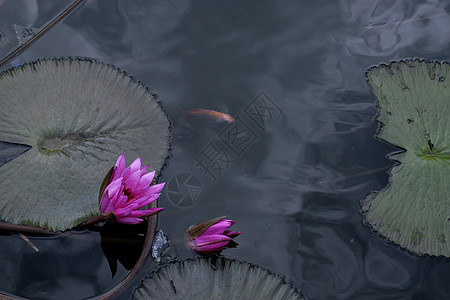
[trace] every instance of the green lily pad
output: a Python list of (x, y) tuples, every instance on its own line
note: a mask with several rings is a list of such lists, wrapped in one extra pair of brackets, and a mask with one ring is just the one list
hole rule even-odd
[(378, 99), (379, 113), (377, 120), (381, 123), (378, 138), (406, 150), (389, 156), (400, 163), (391, 170), (391, 181), (388, 187), (381, 191), (370, 194), (363, 203), (363, 210), (367, 221), (377, 232), (393, 242), (419, 255), (450, 256), (450, 135), (450, 64), (444, 63), (407, 60), (372, 68), (367, 72), (368, 81)]
[(190, 259), (183, 261), (169, 264), (159, 270), (143, 280), (140, 286), (135, 291), (132, 298), (137, 300), (144, 299), (265, 299), (305, 299), (302, 294), (292, 287), (285, 279), (270, 272), (258, 266), (243, 262), (219, 257), (205, 258)]
[(29, 225), (52, 230), (64, 230), (98, 214), (98, 192), (104, 176), (113, 165), (120, 154), (124, 152), (128, 164), (140, 156), (143, 164), (150, 163), (150, 169), (159, 171), (164, 164), (169, 148), (169, 121), (159, 102), (155, 101), (155, 96), (144, 86), (116, 68), (89, 59), (53, 59), (39, 61), (8, 70), (0, 74), (0, 141), (25, 145), (31, 147), (28, 151), (0, 166), (0, 218), (12, 223)]

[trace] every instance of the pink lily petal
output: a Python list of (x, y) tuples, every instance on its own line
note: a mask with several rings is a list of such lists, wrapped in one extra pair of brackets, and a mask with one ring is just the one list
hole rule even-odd
[(151, 183), (154, 177), (155, 173), (154, 171), (140, 177), (139, 181), (135, 188), (134, 189), (134, 193), (135, 195), (139, 195), (147, 189)]
[(240, 231), (234, 232), (236, 231), (226, 230), (225, 230), (223, 234), (231, 238), (234, 238), (240, 235), (241, 233)]
[(130, 174), (132, 173), (129, 168), (125, 168), (127, 169), (124, 169), (122, 176), (123, 179), (124, 177), (124, 180), (129, 177)]
[(131, 210), (123, 208), (119, 208), (114, 210), (114, 214), (117, 218), (121, 218), (131, 216), (132, 213)]
[(159, 196), (161, 194), (156, 194), (150, 197), (142, 197), (137, 199), (133, 199), (133, 201), (130, 201), (123, 205), (124, 208), (129, 208), (130, 210), (134, 210), (139, 209), (151, 203), (156, 200)]
[(117, 179), (111, 182), (110, 183), (106, 188), (105, 191), (109, 191), (108, 192), (110, 196), (111, 197), (116, 197), (116, 196), (119, 192), (122, 186), (122, 178), (117, 178)]
[(123, 195), (118, 195), (118, 196), (114, 202), (114, 204), (113, 204), (115, 209), (119, 208), (123, 208), (125, 205), (128, 199), (128, 197), (127, 196), (122, 194)]
[(136, 187), (139, 182), (140, 178), (140, 171), (135, 171), (137, 172), (134, 172), (127, 177), (124, 182), (124, 187), (130, 191), (134, 191)]
[(113, 211), (113, 207), (111, 202), (109, 200), (108, 191), (105, 191), (101, 199), (100, 204), (100, 212), (103, 214), (108, 212)]
[(153, 194), (160, 193), (163, 188), (165, 184), (166, 183), (161, 183), (149, 187), (145, 192), (141, 194), (141, 197), (151, 197)]
[(122, 154), (121, 154), (116, 162), (115, 167), (113, 174), (113, 177), (116, 178), (121, 177), (125, 168), (125, 157), (123, 151)]
[(131, 201), (127, 203), (128, 204), (123, 207), (129, 209), (132, 211), (138, 210), (142, 208), (143, 206), (144, 205), (140, 205), (136, 203), (133, 202), (135, 201)]
[(142, 197), (129, 202), (130, 203), (127, 203), (126, 207), (129, 207), (131, 210), (133, 206), (133, 209), (138, 209), (147, 205), (148, 205), (157, 199), (160, 195), (161, 194), (156, 194), (150, 197)]
[(149, 164), (146, 165), (142, 167), (141, 168), (141, 174), (144, 175), (148, 172), (149, 166)]
[(202, 235), (200, 236), (194, 240), (196, 245), (199, 246), (203, 246), (217, 244), (225, 242), (227, 243), (231, 241), (232, 239), (229, 237), (222, 235), (210, 235), (204, 236)]
[(229, 220), (221, 220), (219, 221), (207, 229), (203, 234), (204, 235), (210, 235), (219, 234), (223, 234), (223, 232), (231, 226), (231, 221)]
[(162, 208), (150, 208), (152, 209), (135, 210), (131, 212), (131, 216), (134, 217), (147, 217), (155, 214), (164, 209)]
[(226, 248), (225, 246), (231, 241), (231, 238), (228, 238), (220, 235), (214, 240), (206, 241), (202, 243), (198, 243), (197, 238), (194, 242), (194, 246), (195, 245), (193, 250), (197, 252), (203, 253), (205, 254), (222, 250)]
[(129, 167), (130, 171), (133, 173), (139, 170), (140, 172), (141, 166), (141, 162), (140, 158), (137, 158)]
[(139, 218), (131, 217), (125, 217), (123, 218), (116, 218), (117, 222), (125, 224), (138, 224), (143, 222), (144, 220)]

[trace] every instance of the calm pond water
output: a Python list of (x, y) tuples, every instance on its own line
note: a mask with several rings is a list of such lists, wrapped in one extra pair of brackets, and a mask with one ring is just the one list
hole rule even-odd
[[(194, 255), (184, 247), (184, 232), (188, 226), (224, 214), (238, 223), (232, 228), (244, 232), (237, 240), (239, 247), (223, 252), (226, 257), (247, 260), (283, 275), (311, 299), (450, 299), (450, 264), (448, 260), (413, 255), (379, 237), (363, 224), (359, 201), (369, 192), (385, 187), (388, 182), (387, 169), (394, 164), (385, 157), (396, 149), (375, 139), (375, 98), (366, 82), (365, 71), (372, 65), (397, 59), (415, 57), (449, 61), (450, 33), (450, 6), (447, 1), (344, 0), (272, 1), (89, 1), (27, 49), (13, 62), (26, 62), (45, 57), (92, 57), (125, 70), (150, 87), (159, 95), (173, 126), (173, 150), (160, 180), (168, 182), (158, 204), (166, 209), (160, 214), (158, 228), (170, 237), (169, 257), (187, 258)], [(31, 239), (42, 251), (38, 254), (16, 236), (0, 235), (0, 290), (25, 297), (51, 299), (92, 297), (116, 285), (127, 273), (120, 263), (113, 279), (101, 248), (99, 233), (74, 234), (60, 239)], [(2, 57), (18, 46), (13, 24), (39, 28), (68, 5), (70, 1), (7, 1), (0, 1), (0, 33), (10, 42), (1, 44), (0, 53)], [(232, 125), (183, 113), (196, 108), (212, 109), (230, 114), (238, 120)], [(155, 268), (155, 264), (149, 260), (140, 273), (141, 278)], [(126, 300), (132, 291), (132, 285), (119, 297)]]

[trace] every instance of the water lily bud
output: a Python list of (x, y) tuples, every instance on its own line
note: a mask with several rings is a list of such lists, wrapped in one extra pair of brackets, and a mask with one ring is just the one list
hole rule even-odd
[(200, 224), (192, 226), (187, 230), (187, 235), (189, 239), (188, 247), (197, 253), (204, 255), (216, 253), (228, 248), (234, 247), (237, 245), (232, 239), (241, 234), (241, 232), (228, 230), (228, 228), (235, 224), (236, 222), (224, 218), (227, 217), (219, 217)]

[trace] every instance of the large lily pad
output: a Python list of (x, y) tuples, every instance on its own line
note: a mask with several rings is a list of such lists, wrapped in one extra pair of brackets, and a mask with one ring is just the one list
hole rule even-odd
[(160, 170), (167, 156), (169, 145), (169, 120), (152, 93), (144, 86), (114, 67), (86, 59), (53, 59), (38, 61), (0, 73), (0, 141), (31, 146), (29, 150), (0, 167), (0, 218), (13, 223), (37, 226), (53, 230), (62, 230), (70, 228), (91, 217), (99, 214), (97, 201), (99, 188), (105, 175), (123, 150), (129, 163), (137, 157), (141, 157), (143, 164), (150, 163), (150, 169)]
[(187, 260), (167, 265), (147, 278), (143, 280), (140, 287), (135, 290), (132, 299), (243, 299), (304, 299), (303, 295), (294, 288), (281, 277), (274, 274), (260, 267), (244, 262), (234, 260), (230, 260), (222, 257), (211, 257), (207, 259), (201, 258)]
[(406, 60), (371, 68), (367, 74), (369, 83), (378, 99), (379, 113), (377, 120), (382, 123), (377, 138), (406, 150), (389, 156), (399, 162), (391, 171), (391, 184), (383, 191), (370, 194), (363, 203), (363, 209), (366, 213), (366, 219), (374, 229), (391, 241), (419, 255), (425, 254), (450, 257), (450, 136), (450, 65), (445, 63)]

